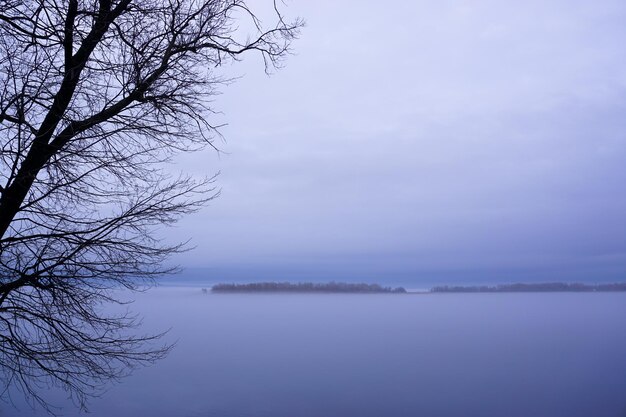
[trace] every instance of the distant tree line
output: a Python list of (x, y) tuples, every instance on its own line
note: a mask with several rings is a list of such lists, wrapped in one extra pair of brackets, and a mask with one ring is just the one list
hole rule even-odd
[(598, 284), (566, 283), (517, 283), (515, 284), (505, 284), (493, 286), (437, 286), (432, 288), (430, 292), (437, 293), (482, 293), (505, 292), (591, 292), (598, 291), (602, 292), (621, 291), (626, 291), (626, 283)]
[(377, 284), (355, 283), (341, 283), (337, 282), (321, 283), (312, 283), (308, 282), (304, 283), (274, 282), (263, 282), (259, 283), (237, 284), (229, 284), (223, 283), (215, 285), (211, 288), (212, 292), (312, 292), (335, 293), (406, 293), (405, 289), (401, 287), (391, 288), (393, 287), (383, 287)]

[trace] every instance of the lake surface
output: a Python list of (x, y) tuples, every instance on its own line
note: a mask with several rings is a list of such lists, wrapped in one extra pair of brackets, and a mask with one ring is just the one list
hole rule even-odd
[[(113, 388), (102, 398), (92, 401), (90, 416), (264, 417), (321, 417), (416, 416), (439, 417), (468, 416), (541, 417), (626, 417), (626, 293), (432, 294), (428, 295), (376, 294), (203, 294), (199, 288), (159, 288), (140, 295), (134, 309), (144, 314), (147, 329), (173, 328), (169, 337), (179, 342), (167, 359), (139, 371)], [(3, 415), (43, 416), (21, 407), (19, 412), (3, 405)], [(74, 409), (68, 407), (64, 415), (78, 415)]]

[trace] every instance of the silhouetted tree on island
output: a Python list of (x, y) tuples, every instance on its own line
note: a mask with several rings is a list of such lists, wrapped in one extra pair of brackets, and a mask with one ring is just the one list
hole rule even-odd
[(406, 293), (405, 289), (401, 287), (394, 288), (388, 287), (383, 287), (377, 284), (328, 282), (330, 283), (311, 283), (267, 282), (259, 283), (237, 284), (217, 284), (212, 287), (212, 292), (310, 292), (343, 293)]
[(504, 284), (493, 286), (437, 286), (432, 288), (430, 292), (441, 293), (485, 293), (508, 292), (607, 292), (626, 291), (626, 283), (598, 284), (566, 283), (560, 283), (526, 283)]
[(109, 380), (123, 375), (133, 366), (161, 358), (168, 348), (147, 344), (158, 336), (134, 335), (136, 320), (132, 315), (106, 315), (101, 304), (119, 301), (111, 290), (122, 287), (134, 289), (170, 269), (161, 266), (166, 256), (184, 249), (181, 244), (167, 245), (152, 234), (155, 226), (173, 224), (180, 216), (194, 211), (216, 195), (210, 178), (200, 180), (167, 174), (162, 167), (174, 154), (213, 146), (210, 99), (223, 80), (215, 69), (247, 52), (256, 52), (264, 58), (267, 71), (281, 62), (302, 23), (286, 21), (271, 0), (268, 5), (274, 16), (274, 25), (264, 28), (243, 0), (0, 0), (0, 367), (4, 384), (17, 386), (34, 401), (49, 409), (39, 390), (53, 384), (67, 390), (80, 407)]

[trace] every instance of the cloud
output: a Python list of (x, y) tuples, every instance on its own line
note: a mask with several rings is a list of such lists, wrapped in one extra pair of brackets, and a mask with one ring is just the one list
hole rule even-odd
[(261, 264), (267, 269), (320, 267), (326, 275), (335, 270), (347, 275), (369, 268), (407, 275), (426, 270), (444, 278), (462, 273), (487, 279), (514, 274), (610, 279), (626, 272), (626, 199), (624, 195), (626, 148), (626, 50), (619, 41), (626, 37), (626, 3), (608, 0), (596, 2), (408, 2), (384, 9), (379, 2), (290, 2), (290, 13), (303, 15), (309, 23), (285, 69), (267, 79), (255, 60), (231, 68), (246, 75), (216, 100), (230, 126), (224, 129), (226, 154), (219, 158), (209, 152), (184, 158), (184, 164), (194, 173), (222, 172), (219, 182), (224, 195), (201, 213), (184, 221), (174, 236), (192, 236), (199, 248), (180, 259), (190, 266), (232, 267)]

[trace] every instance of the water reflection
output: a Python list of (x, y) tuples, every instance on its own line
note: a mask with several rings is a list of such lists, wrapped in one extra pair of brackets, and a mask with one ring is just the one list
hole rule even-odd
[(450, 294), (432, 295), (232, 294), (212, 295), (193, 288), (163, 288), (140, 295), (135, 308), (145, 314), (147, 328), (173, 328), (170, 337), (178, 340), (178, 346), (164, 362), (140, 371), (92, 404), (91, 416), (136, 416), (277, 417), (460, 416), (613, 417), (626, 416), (626, 294)]

